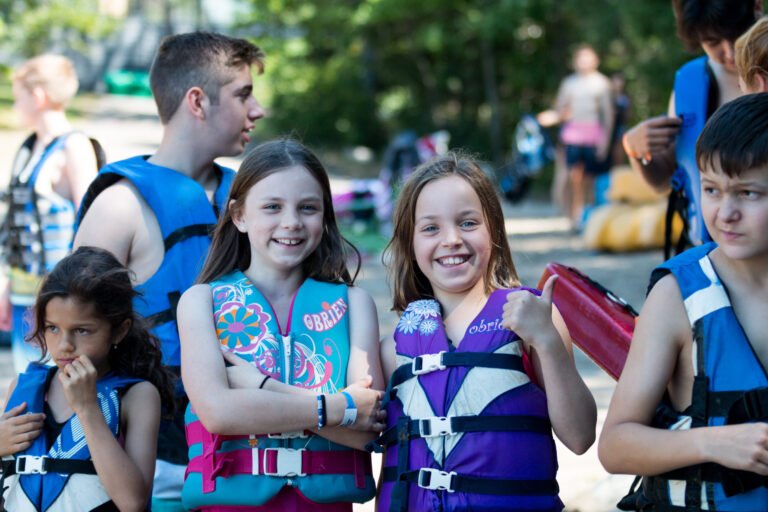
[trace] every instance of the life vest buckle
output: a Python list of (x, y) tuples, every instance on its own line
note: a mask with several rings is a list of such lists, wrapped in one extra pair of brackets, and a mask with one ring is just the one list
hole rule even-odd
[(441, 471), (437, 469), (429, 468), (420, 468), (418, 476), (418, 486), (425, 489), (434, 490), (443, 490), (449, 492), (455, 492), (453, 485), (453, 477), (457, 475), (455, 471), (449, 472)]
[(46, 463), (48, 457), (42, 456), (32, 456), (24, 455), (16, 458), (15, 465), (15, 470), (17, 475), (36, 474), (47, 474)]
[(440, 351), (439, 353), (433, 354), (425, 354), (414, 357), (412, 361), (412, 374), (416, 376), (446, 369), (446, 367), (443, 363), (443, 355), (446, 351)]
[[(307, 476), (303, 469), (303, 455), (304, 449), (278, 448), (267, 448), (263, 450), (263, 474), (269, 476), (288, 477)], [(270, 463), (274, 458), (274, 463)]]
[(455, 433), (452, 427), (452, 418), (446, 417), (431, 417), (418, 420), (419, 432), (420, 437), (425, 438), (452, 435)]

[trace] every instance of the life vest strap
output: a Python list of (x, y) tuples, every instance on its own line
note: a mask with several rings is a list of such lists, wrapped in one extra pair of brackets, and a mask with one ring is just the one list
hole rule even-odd
[(369, 449), (381, 452), (383, 447), (395, 444), (406, 434), (409, 439), (416, 438), (424, 438), (451, 435), (468, 432), (518, 432), (522, 431), (540, 434), (549, 434), (551, 430), (551, 422), (546, 418), (537, 416), (515, 415), (506, 415), (502, 416), (469, 416), (433, 417), (407, 420), (407, 434), (400, 431), (400, 425), (395, 425), (384, 431), (380, 437), (369, 444)]
[(412, 361), (398, 367), (393, 374), (389, 385), (390, 389), (413, 377), (452, 367), (479, 367), (514, 370), (523, 372), (524, 368), (521, 356), (514, 354), (503, 354), (480, 352), (450, 352), (442, 351), (435, 354), (424, 354), (414, 357)]
[[(200, 421), (189, 422), (185, 427), (187, 442), (190, 445), (206, 442), (210, 440), (210, 434), (205, 429)], [(257, 435), (252, 437), (258, 438), (281, 439), (309, 438), (312, 434), (306, 430), (300, 432), (294, 432), (272, 433), (264, 435)], [(248, 440), (251, 436), (241, 435), (220, 435), (217, 437), (222, 441)]]
[(21, 475), (54, 473), (67, 474), (96, 474), (95, 466), (91, 460), (69, 459), (58, 459), (45, 456), (20, 455), (12, 459), (2, 461), (2, 470), (4, 478), (15, 474)]
[(215, 462), (205, 455), (192, 458), (187, 466), (186, 474), (196, 472), (211, 480), (221, 477), (226, 478), (234, 475), (245, 474), (284, 477), (300, 477), (318, 474), (354, 474), (357, 488), (365, 488), (365, 475), (372, 475), (372, 468), (369, 455), (358, 450), (340, 451), (319, 451), (303, 449), (275, 448), (252, 448), (215, 453)]
[(559, 487), (555, 480), (516, 480), (481, 478), (457, 474), (456, 472), (447, 472), (432, 468), (423, 468), (398, 474), (397, 467), (385, 467), (383, 471), (384, 482), (407, 482), (429, 490), (443, 490), (449, 492), (457, 492), (507, 496), (514, 495), (519, 496), (558, 495)]
[(197, 236), (203, 236), (210, 237), (215, 226), (215, 224), (192, 224), (180, 228), (172, 232), (165, 238), (164, 243), (165, 252), (167, 252), (176, 244), (184, 240)]

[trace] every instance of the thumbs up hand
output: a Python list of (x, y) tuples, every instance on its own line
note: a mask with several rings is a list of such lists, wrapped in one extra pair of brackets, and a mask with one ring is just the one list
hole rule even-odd
[(552, 274), (546, 282), (540, 296), (524, 291), (510, 292), (507, 296), (507, 300), (503, 307), (502, 326), (514, 332), (528, 345), (542, 349), (547, 344), (555, 342), (562, 343), (560, 336), (552, 321), (552, 300), (554, 287), (558, 276)]

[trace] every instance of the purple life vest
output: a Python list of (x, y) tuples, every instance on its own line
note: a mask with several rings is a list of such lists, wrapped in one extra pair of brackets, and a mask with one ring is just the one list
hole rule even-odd
[[(522, 357), (523, 348), (519, 337), (501, 326), (502, 308), (510, 289), (493, 292), (482, 310), (469, 326), (461, 343), (455, 348), (448, 339), (442, 322), (440, 304), (434, 300), (421, 300), (411, 303), (401, 317), (394, 335), (398, 366), (390, 381), (387, 398), (388, 428), (377, 443), (386, 447), (384, 475), (378, 505), (379, 511), (394, 510), (527, 510), (562, 511), (563, 505), (558, 496), (556, 454), (544, 391), (532, 382), (524, 369)], [(531, 289), (515, 289), (515, 293), (539, 293)]]

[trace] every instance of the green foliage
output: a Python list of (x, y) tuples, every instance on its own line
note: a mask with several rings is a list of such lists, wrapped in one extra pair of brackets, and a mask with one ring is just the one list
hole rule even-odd
[(7, 50), (13, 51), (25, 57), (30, 57), (46, 51), (54, 41), (58, 44), (84, 53), (87, 49), (89, 41), (104, 37), (116, 28), (118, 21), (99, 14), (98, 7), (98, 0), (0, 0), (0, 40), (3, 40)]
[(669, 0), (420, 0), (321, 0), (314, 2), (295, 0), (251, 0), (252, 17), (241, 20), (242, 27), (261, 27), (256, 41), (267, 49), (268, 78), (272, 92), (270, 127), (276, 132), (297, 131), (306, 142), (319, 145), (364, 144), (380, 149), (394, 132), (407, 127), (421, 133), (447, 128), (452, 136), (452, 145), (465, 147), (498, 160), (509, 146), (512, 131), (521, 114), (550, 107), (560, 81), (569, 71), (571, 49), (581, 43), (591, 43), (602, 57), (604, 73), (624, 72), (636, 119), (665, 111), (676, 67), (689, 58), (674, 35), (674, 21)]

